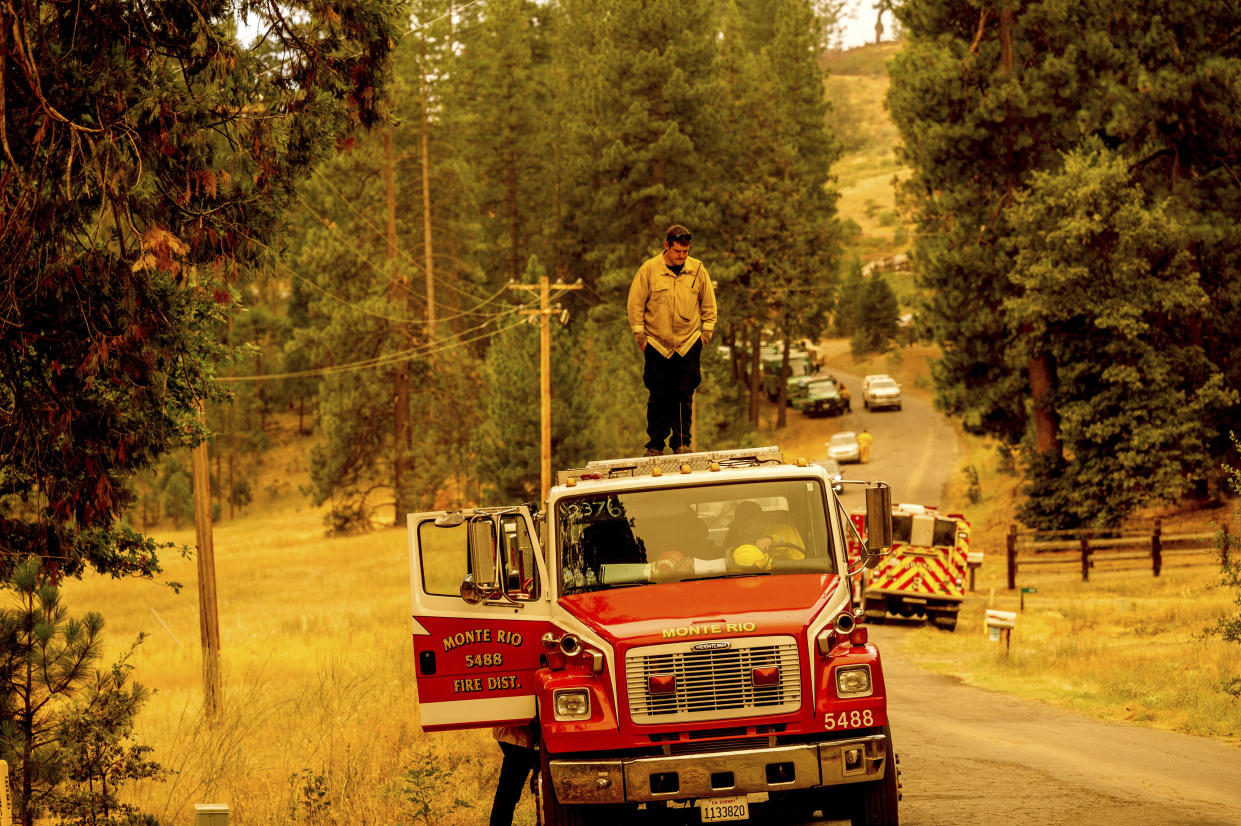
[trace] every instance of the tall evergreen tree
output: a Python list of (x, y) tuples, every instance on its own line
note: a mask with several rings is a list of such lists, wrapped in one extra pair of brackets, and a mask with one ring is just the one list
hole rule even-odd
[(479, 230), (473, 257), (491, 285), (521, 278), (531, 254), (552, 261), (559, 228), (555, 144), (560, 125), (551, 114), (550, 69), (555, 9), (523, 0), (504, 0), (486, 5), (484, 12), (456, 29), (461, 52), (452, 69), (445, 107), (458, 157), (464, 169)]
[(721, 137), (715, 105), (719, 93), (711, 71), (717, 42), (712, 0), (654, 0), (637, 6), (629, 0), (565, 0), (563, 27), (574, 35), (560, 40), (559, 94), (565, 102), (560, 125), (570, 186), (565, 188), (565, 231), (578, 246), (568, 264), (570, 280), (581, 277), (603, 302), (621, 301), (641, 261), (659, 249), (666, 227), (679, 222), (696, 230), (696, 245), (709, 249), (717, 238), (711, 231), (713, 208), (706, 190), (707, 161)]
[(159, 571), (155, 543), (116, 522), (133, 498), (123, 481), (178, 444), (200, 438), (195, 400), (223, 397), (210, 381), (220, 348), (215, 325), (234, 299), (229, 285), (256, 263), (275, 236), (297, 180), (313, 162), (334, 150), (344, 131), (375, 125), (395, 8), (382, 0), (342, 5), (251, 2), (245, 7), (279, 55), (244, 47), (235, 39), (234, 4), (223, 2), (137, 4), (121, 0), (72, 5), (33, 0), (0, 7), (0, 239), (0, 567), (33, 552), (75, 574), (90, 566), (117, 574)]
[(458, 351), (453, 336), (473, 340), (493, 322), (499, 307), (487, 307), (469, 251), (474, 248), (474, 220), (468, 214), (469, 199), (444, 113), (445, 91), (459, 44), (447, 2), (425, 0), (413, 9), (424, 23), (403, 40), (394, 57), (391, 103), (394, 124), (382, 135), (363, 136), (321, 169), (306, 190), (301, 207), (305, 219), (289, 260), (292, 276), (309, 286), (309, 311), (296, 337), (316, 366), (353, 365), (324, 378), (318, 390), (322, 441), (311, 451), (311, 473), (315, 502), (332, 502), (330, 524), (337, 529), (363, 527), (392, 513), (399, 522), (408, 511), (432, 507), (439, 497), (446, 437), (462, 419), (446, 412), (454, 403), (472, 410), (472, 389), (445, 405), (439, 392), (456, 384), (464, 370), (445, 354)]
[[(1175, 496), (1174, 486), (1157, 481), (1138, 490), (1120, 477), (1163, 478), (1159, 468), (1176, 467), (1192, 476), (1206, 472), (1212, 452), (1224, 450), (1223, 423), (1238, 416), (1236, 395), (1215, 391), (1241, 383), (1241, 364), (1226, 332), (1241, 323), (1241, 271), (1236, 263), (1241, 233), (1233, 217), (1241, 204), (1235, 171), (1241, 154), (1237, 116), (1241, 95), (1241, 48), (1232, 35), (1241, 23), (1241, 10), (1209, 2), (1065, 3), (1060, 0), (979, 6), (962, 0), (909, 0), (897, 8), (908, 42), (893, 64), (889, 104), (904, 139), (903, 155), (914, 171), (904, 190), (918, 214), (920, 281), (931, 293), (922, 316), (945, 353), (933, 370), (939, 403), (973, 429), (1025, 447), (1029, 491), (1046, 501), (1026, 513), (1035, 524), (1114, 522), (1143, 502)], [(1044, 319), (1058, 314), (1033, 250), (1063, 265), (1120, 278), (1118, 301), (1143, 323), (1130, 331), (1127, 364), (1157, 353), (1161, 366), (1145, 365), (1172, 383), (1152, 386), (1124, 408), (1130, 424), (1117, 442), (1108, 437), (1117, 408), (1096, 403), (1098, 394), (1121, 393), (1116, 377), (1098, 368), (1099, 350), (1074, 345), (1115, 324), (1116, 302), (1090, 305), (1085, 294), (1079, 322), (1047, 326)], [(1089, 182), (1106, 186), (1101, 231), (1136, 235), (1113, 244), (1082, 232), (1073, 212), (1054, 222), (1025, 195), (1093, 197)], [(1142, 239), (1147, 225), (1128, 212), (1136, 192), (1145, 211), (1169, 217), (1179, 229), (1157, 245)], [(1206, 298), (1192, 307), (1148, 299), (1147, 281), (1167, 279), (1174, 292), (1194, 282)], [(1139, 421), (1164, 422), (1164, 410), (1180, 407), (1197, 425), (1167, 429), (1151, 444), (1138, 441)], [(1081, 248), (1052, 250), (1044, 242), (1047, 232), (1081, 241)], [(1106, 493), (1074, 506), (1066, 504), (1078, 492), (1099, 487)], [(1107, 452), (1140, 458), (1118, 461), (1077, 461)], [(1118, 162), (1130, 171), (1124, 178), (1110, 172)], [(1173, 242), (1188, 258), (1170, 256)], [(1032, 311), (1035, 298), (1050, 305)]]
[[(1006, 305), (1014, 324), (1041, 342), (1058, 368), (1054, 393), (1062, 458), (1029, 480), (1022, 518), (1046, 526), (1067, 515), (1073, 523), (1113, 522), (1150, 501), (1174, 499), (1183, 492), (1187, 476), (1199, 472), (1201, 457), (1208, 454), (1213, 435), (1208, 425), (1212, 412), (1236, 401), (1198, 348), (1181, 346), (1181, 338), (1207, 300), (1186, 242), (1189, 229), (1170, 198), (1152, 202), (1134, 181), (1123, 157), (1094, 142), (1069, 154), (1062, 170), (1035, 174), (1028, 189), (1019, 194), (1012, 214), (1015, 237), (1021, 239), (1012, 276), (1022, 295)], [(1212, 377), (1201, 385), (1186, 378), (1204, 373)], [(1149, 455), (1158, 454), (1162, 461), (1150, 463)]]
[[(786, 343), (801, 337), (819, 337), (836, 290), (839, 246), (834, 193), (828, 187), (831, 166), (839, 153), (824, 122), (829, 108), (824, 95), (814, 12), (803, 0), (773, 0), (774, 25), (758, 56), (745, 52), (737, 28), (744, 19), (731, 7), (726, 11), (724, 42), (719, 65), (721, 79), (735, 90), (732, 102), (721, 105), (728, 140), (717, 156), (716, 186), (726, 238), (724, 245), (725, 274), (739, 300), (730, 303), (736, 314), (723, 317), (734, 338), (740, 337), (751, 350), (757, 348), (764, 328)], [(748, 370), (751, 415), (756, 422), (758, 387), (753, 367)], [(784, 404), (780, 404), (779, 423), (784, 423)]]
[(876, 352), (884, 352), (897, 337), (899, 308), (895, 294), (881, 272), (875, 271), (860, 284), (860, 289), (853, 305), (856, 315), (850, 350), (856, 356)]
[[(780, 214), (777, 237), (769, 239), (771, 270), (777, 281), (772, 286), (778, 328), (784, 339), (786, 361), (794, 340), (805, 338), (817, 340), (824, 331), (839, 280), (840, 233), (836, 213), (837, 192), (830, 188), (831, 166), (839, 156), (839, 148), (826, 126), (828, 108), (820, 63), (821, 46), (817, 34), (819, 27), (814, 10), (805, 0), (782, 0), (777, 9), (777, 22), (772, 42), (764, 48), (768, 98), (775, 107), (777, 174), (782, 182), (774, 195)], [(784, 426), (786, 413), (786, 383), (780, 382), (778, 424)]]

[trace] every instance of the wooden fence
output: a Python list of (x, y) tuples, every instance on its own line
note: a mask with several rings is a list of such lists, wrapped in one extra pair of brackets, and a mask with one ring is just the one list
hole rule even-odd
[(1202, 557), (1206, 552), (1218, 551), (1221, 564), (1227, 562), (1228, 542), (1218, 543), (1216, 534), (1163, 534), (1161, 519), (1156, 519), (1151, 527), (1129, 527), (1113, 530), (1090, 529), (1051, 531), (1019, 531), (1016, 525), (1011, 526), (1006, 540), (1007, 584), (1008, 590), (1016, 590), (1018, 568), (1053, 566), (1080, 565), (1082, 580), (1087, 582), (1096, 561), (1106, 562), (1108, 570), (1131, 570), (1150, 566), (1154, 577), (1159, 577), (1165, 557), (1192, 556)]

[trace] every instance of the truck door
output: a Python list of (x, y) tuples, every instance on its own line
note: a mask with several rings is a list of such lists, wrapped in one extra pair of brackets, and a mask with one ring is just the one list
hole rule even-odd
[(410, 514), (408, 520), (415, 662), (422, 729), (430, 731), (525, 723), (536, 715), (533, 672), (540, 667), (543, 634), (550, 628), (550, 591), (542, 553), (530, 514), (525, 507)]

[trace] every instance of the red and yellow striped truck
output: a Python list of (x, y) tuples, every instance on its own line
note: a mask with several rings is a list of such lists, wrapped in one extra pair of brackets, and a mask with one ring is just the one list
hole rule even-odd
[[(910, 504), (894, 504), (892, 508), (892, 549), (872, 568), (861, 573), (858, 594), (869, 622), (883, 622), (887, 616), (923, 617), (936, 626), (950, 631), (955, 629), (958, 613), (964, 597), (968, 562), (981, 563), (981, 553), (970, 554), (970, 525), (962, 514), (942, 514), (934, 507)], [(866, 535), (866, 514), (850, 513), (861, 537)], [(859, 558), (860, 545), (854, 536), (850, 543), (851, 558)]]

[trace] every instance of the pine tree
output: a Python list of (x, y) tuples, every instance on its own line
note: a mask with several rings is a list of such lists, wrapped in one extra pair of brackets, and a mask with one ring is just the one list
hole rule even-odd
[(37, 558), (16, 565), (7, 584), (18, 601), (17, 609), (0, 611), (0, 673), (4, 678), (0, 693), (7, 701), (5, 720), (0, 721), (0, 750), (13, 767), (14, 812), (23, 826), (32, 825), (64, 778), (63, 754), (56, 733), (59, 724), (57, 704), (72, 695), (90, 675), (90, 668), (101, 652), (103, 617), (91, 611), (80, 620), (70, 618), (60, 599), (59, 589), (42, 574)]
[(564, 163), (569, 183), (564, 191), (564, 232), (579, 245), (570, 259), (567, 280), (581, 279), (605, 302), (622, 302), (639, 264), (661, 248), (665, 229), (675, 222), (696, 230), (695, 250), (709, 251), (719, 238), (711, 229), (714, 206), (706, 193), (706, 161), (721, 138), (715, 107), (719, 92), (711, 73), (717, 37), (711, 0), (655, 0), (639, 5), (627, 0), (565, 0), (562, 26), (574, 36), (560, 40), (558, 75)]
[[(1236, 263), (1241, 233), (1232, 217), (1240, 204), (1234, 171), (1241, 155), (1236, 121), (1241, 87), (1224, 79), (1241, 75), (1241, 49), (1231, 36), (1241, 21), (1238, 10), (1208, 2), (1146, 2), (1066, 6), (1058, 0), (995, 7), (943, 0), (910, 0), (897, 9), (909, 39), (893, 65), (889, 105), (904, 138), (904, 158), (915, 171), (903, 190), (918, 214), (920, 281), (931, 295), (920, 315), (944, 350), (933, 371), (939, 402), (970, 428), (1025, 447), (1027, 489), (1043, 502), (1031, 502), (1027, 516), (1041, 526), (1117, 521), (1142, 503), (1176, 496), (1175, 486), (1161, 481), (1164, 467), (1198, 477), (1225, 448), (1224, 425), (1240, 413), (1235, 389), (1241, 381), (1237, 352), (1226, 332), (1241, 323), (1241, 274)], [(1122, 406), (1098, 403), (1099, 394), (1116, 400), (1126, 382), (1098, 365), (1100, 348), (1089, 346), (1095, 331), (1116, 328), (1118, 314), (1142, 319), (1126, 336), (1125, 365), (1159, 356), (1144, 366), (1172, 382), (1150, 384)], [(1058, 314), (1045, 262), (1116, 279), (1117, 300), (1084, 305), (1071, 325), (1044, 323)], [(1103, 198), (1098, 238), (1083, 234), (1075, 211), (1054, 220), (1029, 199), (1036, 190), (1043, 198)], [(1165, 278), (1202, 298), (1192, 307), (1152, 295), (1146, 284)], [(1162, 243), (1153, 244), (1133, 208), (1171, 221)], [(1079, 248), (1048, 248), (1047, 234), (1091, 241)], [(1168, 410), (1194, 424), (1169, 424)], [(1108, 233), (1138, 234), (1106, 243)], [(1086, 301), (1081, 292), (1069, 291), (1063, 297)], [(1126, 176), (1115, 175), (1116, 163), (1129, 168)], [(1081, 498), (1082, 489), (1104, 493)], [(1089, 188), (1106, 183), (1106, 194)]]
[(856, 312), (855, 327), (851, 340), (851, 352), (856, 358), (872, 352), (885, 352), (897, 336), (899, 308), (895, 294), (881, 272), (875, 271), (861, 283), (854, 307)]
[[(1123, 158), (1095, 141), (1067, 155), (1062, 171), (1034, 174), (1030, 187), (1019, 195), (1013, 209), (1014, 236), (1021, 239), (1012, 276), (1022, 295), (1006, 305), (1014, 325), (1042, 343), (1058, 368), (1055, 406), (1063, 458), (1049, 470), (1030, 479), (1021, 518), (1029, 524), (1050, 525), (1067, 516), (1074, 524), (1113, 523), (1147, 502), (1176, 499), (1210, 447), (1209, 413), (1235, 400), (1218, 373), (1202, 386), (1187, 378), (1211, 370), (1199, 350), (1182, 348), (1179, 339), (1207, 299), (1185, 242), (1189, 229), (1170, 198), (1151, 203), (1132, 177)], [(1091, 497), (1068, 494), (1089, 489)], [(1159, 463), (1150, 463), (1151, 453), (1162, 457)]]
[[(449, 434), (469, 419), (446, 411), (475, 409), (472, 386), (464, 385), (454, 333), (464, 339), (476, 338), (494, 323), (499, 309), (479, 300), (478, 273), (465, 250), (473, 247), (473, 230), (466, 214), (469, 201), (443, 109), (446, 78), (452, 75), (457, 38), (447, 4), (429, 0), (416, 6), (418, 16), (428, 21), (402, 42), (395, 55), (392, 102), (395, 124), (384, 133), (361, 138), (319, 170), (301, 200), (304, 222), (292, 246), (288, 269), (307, 286), (307, 309), (293, 335), (298, 346), (316, 366), (353, 365), (325, 376), (319, 385), (320, 442), (310, 452), (313, 501), (332, 502), (328, 522), (336, 530), (355, 529), (433, 505), (441, 495)], [(462, 392), (445, 400), (442, 390), (450, 386)]]
[(175, 446), (202, 438), (195, 401), (224, 399), (224, 389), (210, 381), (223, 348), (216, 333), (234, 297), (230, 285), (257, 263), (274, 240), (296, 181), (312, 162), (333, 151), (345, 130), (375, 125), (395, 9), (377, 0), (336, 6), (260, 3), (246, 5), (276, 51), (244, 48), (235, 37), (234, 6), (222, 2), (137, 4), (111, 0), (75, 7), (36, 0), (6, 4), (1, 10), (0, 79), (0, 337), (0, 566), (32, 553), (56, 560), (72, 575), (85, 569), (149, 575), (159, 570), (156, 544), (116, 521), (133, 500), (125, 480)]
[(445, 97), (445, 107), (459, 161), (465, 169), (480, 233), (472, 254), (490, 286), (521, 278), (531, 254), (553, 263), (559, 232), (556, 151), (560, 124), (550, 114), (552, 106), (550, 80), (555, 8), (538, 6), (526, 0), (503, 0), (486, 5), (484, 11), (456, 30), (461, 46)]
[[(830, 167), (839, 153), (824, 123), (829, 108), (824, 95), (814, 14), (802, 0), (777, 0), (772, 7), (775, 22), (757, 57), (745, 53), (736, 27), (744, 18), (730, 9), (725, 16), (725, 44), (720, 57), (720, 77), (736, 92), (732, 103), (721, 106), (728, 139), (720, 153), (715, 179), (726, 238), (725, 273), (736, 288), (735, 313), (724, 317), (735, 335), (756, 342), (766, 327), (788, 347), (792, 340), (821, 335), (834, 297), (839, 246), (834, 193), (828, 189)], [(751, 420), (757, 417), (757, 384), (750, 374)], [(784, 424), (783, 395), (779, 403), (778, 424)]]

